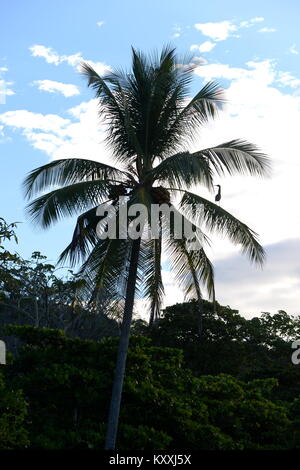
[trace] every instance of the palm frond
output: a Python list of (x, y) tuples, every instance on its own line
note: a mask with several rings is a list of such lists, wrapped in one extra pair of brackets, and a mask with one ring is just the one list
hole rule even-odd
[(123, 240), (117, 239), (107, 239), (97, 241), (98, 242), (79, 271), (79, 275), (87, 281), (85, 287), (85, 295), (91, 301), (96, 299), (100, 300), (104, 295), (109, 297), (111, 302), (124, 299), (129, 266), (128, 266), (130, 255), (130, 248), (133, 242), (128, 239)]
[(30, 198), (34, 195), (52, 187), (69, 185), (74, 183), (99, 179), (109, 179), (113, 181), (118, 179), (125, 180), (123, 179), (129, 176), (123, 171), (106, 164), (91, 160), (74, 158), (62, 159), (53, 161), (30, 172), (24, 181), (25, 197)]
[[(168, 257), (171, 262), (172, 270), (174, 270), (175, 278), (180, 286), (184, 290), (186, 298), (192, 295), (199, 299), (202, 298), (200, 286), (200, 281), (204, 285), (210, 298), (214, 299), (215, 294), (214, 287), (214, 278), (213, 267), (206, 254), (204, 249), (204, 245), (210, 245), (210, 240), (200, 227), (192, 224), (193, 234), (192, 239), (196, 242), (197, 248), (190, 249), (191, 238), (188, 239), (183, 229), (187, 223), (191, 224), (191, 221), (187, 219), (186, 215), (179, 211), (178, 214), (181, 218), (182, 228), (182, 236), (177, 237), (175, 227), (175, 218), (167, 220), (162, 216), (163, 230), (165, 234), (164, 241), (167, 248)], [(173, 208), (174, 212), (177, 209)]]
[(240, 245), (242, 252), (248, 256), (251, 261), (261, 266), (263, 264), (265, 257), (265, 253), (263, 247), (259, 244), (257, 234), (247, 226), (221, 207), (206, 199), (200, 196), (183, 190), (184, 193), (179, 206), (197, 222), (195, 223), (204, 224), (211, 233), (216, 233), (227, 236), (230, 241), (236, 245)]
[(112, 147), (116, 160), (128, 165), (136, 153), (136, 149), (132, 147), (132, 143), (133, 135), (135, 135), (134, 126), (131, 125), (130, 114), (130, 100), (125, 88), (128, 78), (125, 74), (123, 78), (117, 73), (106, 74), (104, 77), (100, 77), (94, 69), (87, 63), (81, 63), (81, 73), (88, 78), (88, 86), (94, 89), (99, 100), (99, 113), (104, 119), (108, 132), (106, 139), (107, 143)]
[(268, 176), (270, 173), (270, 161), (268, 157), (258, 149), (256, 145), (240, 139), (237, 139), (221, 144), (215, 147), (209, 148), (193, 153), (192, 155), (206, 158), (218, 175), (222, 175), (226, 172), (230, 175), (237, 173), (242, 175), (261, 176)]
[(100, 217), (96, 215), (97, 207), (93, 207), (92, 209), (82, 214), (78, 217), (71, 242), (63, 251), (59, 257), (58, 264), (69, 262), (72, 267), (76, 266), (80, 261), (84, 261), (90, 252), (91, 248), (95, 246), (99, 240), (96, 230)]
[(206, 123), (210, 119), (214, 119), (225, 101), (224, 94), (218, 83), (212, 81), (205, 84), (204, 86), (195, 96), (185, 107), (180, 114), (179, 119), (185, 118), (192, 119), (193, 123), (198, 123), (202, 125)]
[(92, 207), (99, 205), (103, 200), (108, 198), (110, 185), (107, 181), (94, 180), (96, 181), (88, 181), (77, 183), (54, 190), (34, 200), (26, 206), (27, 211), (33, 221), (46, 228), (60, 219), (65, 216), (73, 216)]
[(179, 147), (188, 144), (196, 138), (199, 127), (207, 123), (211, 119), (215, 118), (224, 101), (224, 97), (223, 92), (215, 82), (209, 82), (200, 90), (190, 102), (186, 106), (183, 101), (180, 102), (181, 106), (177, 108), (173, 121), (170, 126), (166, 129), (165, 140), (167, 141), (175, 139), (175, 141)]

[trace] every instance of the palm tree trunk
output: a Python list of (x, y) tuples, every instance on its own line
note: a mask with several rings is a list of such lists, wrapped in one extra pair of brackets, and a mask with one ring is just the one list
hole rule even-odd
[(111, 398), (109, 413), (105, 447), (106, 450), (114, 450), (115, 448), (118, 427), (120, 407), (125, 371), (128, 348), (129, 343), (130, 331), (134, 300), (137, 274), (138, 261), (140, 248), (141, 238), (137, 238), (139, 239), (133, 240), (128, 278), (126, 292), (126, 297), (120, 338), (118, 348), (118, 352)]
[(35, 295), (34, 299), (35, 313), (35, 327), (39, 327), (40, 320), (39, 319), (39, 312), (38, 299)]
[(151, 308), (149, 323), (149, 328), (152, 328), (154, 321), (154, 308)]

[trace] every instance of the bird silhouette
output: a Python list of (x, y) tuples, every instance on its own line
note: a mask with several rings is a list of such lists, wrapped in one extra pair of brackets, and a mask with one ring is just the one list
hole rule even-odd
[(214, 185), (219, 188), (218, 191), (218, 192), (215, 197), (215, 201), (218, 202), (221, 200), (221, 185)]

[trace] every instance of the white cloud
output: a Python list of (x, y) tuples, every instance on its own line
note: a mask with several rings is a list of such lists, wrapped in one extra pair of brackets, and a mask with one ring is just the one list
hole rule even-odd
[(289, 48), (289, 52), (292, 54), (298, 55), (299, 53), (297, 49), (295, 44), (294, 44)]
[(220, 22), (212, 22), (204, 23), (200, 24), (198, 23), (194, 25), (197, 30), (201, 31), (203, 35), (207, 36), (216, 41), (222, 41), (228, 38), (231, 34), (233, 32), (237, 30), (237, 26), (232, 23), (233, 22), (227, 21)]
[(244, 73), (243, 69), (231, 67), (226, 64), (211, 63), (209, 64), (202, 65), (195, 70), (195, 74), (198, 75), (207, 81), (211, 81), (215, 78), (221, 78), (232, 79), (240, 77)]
[(198, 23), (193, 26), (204, 35), (216, 41), (223, 41), (232, 36), (239, 37), (236, 33), (239, 29), (253, 27), (256, 23), (264, 21), (264, 17), (256, 17), (246, 21), (243, 21), (238, 24), (231, 20), (227, 20), (220, 22), (209, 22), (200, 24)]
[(61, 63), (61, 59), (59, 55), (51, 48), (50, 47), (48, 48), (42, 45), (34, 45), (29, 48), (29, 49), (34, 57), (43, 57), (46, 61), (46, 62), (51, 64), (58, 65)]
[(294, 76), (289, 72), (279, 72), (278, 75), (277, 82), (278, 82), (284, 86), (288, 86), (293, 88), (297, 88), (300, 87), (300, 79), (299, 79)]
[(264, 21), (264, 18), (262, 17), (256, 17), (246, 21), (242, 21), (239, 25), (239, 28), (244, 28), (244, 27), (248, 28), (254, 26), (256, 23)]
[(105, 22), (103, 21), (99, 21), (96, 23), (98, 27), (99, 27), (103, 26)]
[(49, 47), (46, 47), (42, 45), (32, 45), (29, 49), (34, 57), (41, 57), (45, 59), (47, 63), (53, 64), (57, 66), (63, 63), (67, 63), (69, 65), (73, 67), (77, 70), (80, 70), (80, 64), (83, 62), (87, 62), (95, 69), (98, 74), (102, 75), (106, 73), (111, 70), (111, 67), (102, 62), (95, 62), (91, 60), (83, 58), (80, 52), (70, 55), (59, 55), (56, 51)]
[(37, 130), (48, 132), (52, 132), (57, 133), (63, 129), (66, 125), (70, 123), (70, 119), (65, 119), (57, 115), (53, 114), (45, 114), (35, 113), (25, 110), (18, 110), (14, 111), (8, 111), (0, 115), (0, 122), (7, 126), (15, 128), (19, 128), (26, 131)]
[(258, 30), (258, 32), (262, 33), (267, 33), (274, 32), (278, 31), (274, 28), (268, 27), (264, 27)]
[(276, 69), (276, 65), (274, 61), (268, 59), (263, 61), (250, 61), (246, 62), (247, 68), (235, 67), (231, 67), (227, 64), (222, 64), (214, 63), (203, 65), (195, 70), (195, 73), (208, 81), (212, 80), (215, 78), (221, 78), (231, 80), (239, 80), (241, 79), (256, 80), (261, 84), (269, 85), (274, 82), (279, 84), (282, 86), (288, 86), (292, 88), (296, 88), (300, 86), (300, 80), (289, 72), (283, 72)]
[(38, 89), (52, 93), (62, 93), (65, 97), (69, 97), (74, 96), (80, 94), (78, 87), (72, 84), (68, 84), (50, 80), (37, 80), (32, 83), (36, 85), (37, 85)]
[(45, 114), (35, 113), (25, 110), (8, 111), (0, 115), (0, 124), (5, 126), (7, 131), (8, 128), (20, 131), (33, 147), (44, 152), (52, 159), (75, 157), (78, 158), (89, 158), (102, 161), (111, 162), (111, 154), (107, 149), (104, 143), (105, 134), (104, 127), (99, 118), (98, 113), (98, 105), (96, 99), (92, 99), (68, 110), (69, 118), (64, 118), (55, 114)]
[(198, 51), (202, 53), (209, 52), (216, 46), (216, 44), (210, 41), (206, 41), (199, 45), (192, 45), (190, 48), (191, 51)]

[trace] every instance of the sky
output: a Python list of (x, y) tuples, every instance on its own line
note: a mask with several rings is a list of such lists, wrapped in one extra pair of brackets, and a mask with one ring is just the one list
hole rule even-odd
[[(26, 258), (34, 251), (41, 251), (54, 263), (72, 235), (74, 220), (63, 220), (46, 232), (33, 226), (26, 216), (22, 185), (23, 177), (31, 170), (56, 158), (83, 157), (111, 163), (111, 156), (103, 142), (104, 132), (97, 116), (97, 102), (79, 72), (79, 63), (86, 60), (101, 74), (116, 67), (126, 68), (130, 67), (131, 45), (146, 52), (160, 49), (166, 44), (173, 44), (180, 54), (190, 53), (198, 62), (191, 91), (191, 97), (209, 80), (216, 80), (226, 91), (227, 104), (217, 119), (202, 130), (199, 138), (188, 150), (197, 150), (236, 138), (246, 139), (258, 145), (272, 159), (272, 177), (264, 180), (251, 177), (219, 178), (217, 183), (222, 185), (221, 205), (257, 232), (268, 256), (263, 270), (256, 268), (231, 243), (214, 236), (209, 254), (215, 266), (217, 300), (224, 305), (229, 305), (248, 317), (267, 311), (274, 313), (280, 309), (300, 314), (300, 218), (299, 207), (300, 147), (298, 142), (300, 123), (300, 36), (299, 27), (300, 3), (296, 0), (271, 0), (244, 2), (230, 0), (220, 1), (200, 2), (196, 0), (113, 0), (106, 2), (93, 0), (11, 1), (1, 0), (0, 23), (0, 215), (9, 222), (18, 221), (19, 244), (15, 249)], [(166, 292), (165, 306), (184, 299), (164, 262), (164, 276)], [(197, 188), (198, 193), (213, 199), (201, 188)]]

